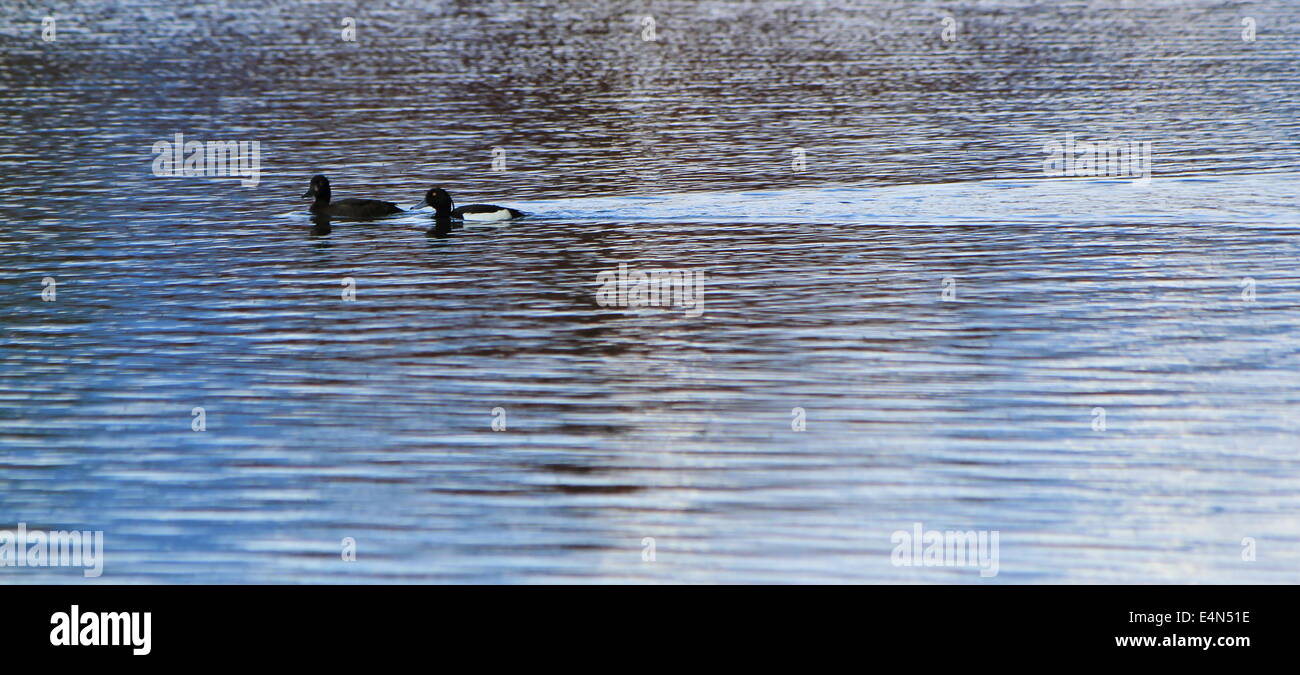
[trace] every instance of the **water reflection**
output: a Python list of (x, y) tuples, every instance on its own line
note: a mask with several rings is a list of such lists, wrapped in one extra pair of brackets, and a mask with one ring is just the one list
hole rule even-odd
[(433, 217), (434, 225), (426, 232), (427, 236), (438, 238), (445, 238), (449, 236), (453, 226), (453, 220), (448, 216), (435, 216)]
[[(1251, 6), (1270, 37), (1247, 44), (1236, 38), (1241, 9), (1214, 4), (1061, 6), (698, 2), (655, 13), (657, 40), (643, 40), (643, 15), (619, 3), (391, 3), (369, 8), (353, 44), (286, 2), (263, 1), (186, 10), (162, 2), (84, 3), (53, 45), (1, 32), (0, 155), (13, 164), (0, 205), (0, 332), (0, 523), (103, 529), (109, 557), (102, 581), (310, 582), (535, 581), (1271, 582), (1300, 580), (1298, 422), (1300, 294), (1295, 237), (1296, 6)], [(509, 227), (460, 227), (421, 210), (367, 223), (311, 216), (297, 197), (312, 174), (327, 173), (351, 194), (418, 197), (429, 185), (536, 214)], [(1153, 183), (1043, 180), (1043, 141), (1064, 136), (1152, 140)], [(187, 138), (261, 140), (265, 165), (255, 189), (226, 177), (154, 177), (149, 147), (181, 131)], [(1001, 531), (1000, 575), (890, 565), (891, 532), (924, 528)], [(705, 314), (692, 318), (676, 307), (600, 305), (596, 279), (618, 265), (705, 273)], [(43, 8), (3, 7), (1, 26), (38, 25)], [(1268, 543), (1253, 563), (1241, 559), (1244, 537)], [(943, 42), (941, 18), (960, 15), (959, 39)], [(342, 538), (358, 541), (358, 561), (339, 561)], [(9, 578), (42, 581), (60, 571), (22, 569)], [(206, 430), (191, 430), (194, 408), (205, 409)], [(42, 300), (43, 279), (55, 280), (57, 299)]]
[(332, 233), (331, 220), (329, 216), (317, 214), (312, 214), (311, 219), (313, 226), (310, 231), (312, 236), (324, 236)]

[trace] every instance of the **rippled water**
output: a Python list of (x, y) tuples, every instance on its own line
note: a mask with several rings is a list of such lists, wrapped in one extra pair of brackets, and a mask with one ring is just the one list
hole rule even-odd
[[(81, 2), (54, 7), (57, 38), (41, 40), (45, 3), (5, 3), (0, 26), (0, 527), (104, 530), (107, 582), (1300, 582), (1300, 208), (1299, 4), (1263, 2), (745, 2), (423, 3)], [(313, 235), (301, 196), (312, 173), (328, 173), (337, 196), (381, 197), (409, 205), (438, 183), (464, 203), (490, 200), (536, 214), (508, 227), (470, 227), (431, 239), (427, 211)], [(1152, 181), (1045, 179), (1043, 143), (1065, 137), (1151, 141)], [(152, 145), (179, 132), (191, 139), (260, 141), (261, 180), (154, 177)], [(893, 566), (891, 533), (924, 528), (1000, 532), (1000, 574), (984, 579), (972, 568)], [(620, 265), (704, 272), (704, 312), (597, 304), (597, 275)], [(6, 568), (3, 582), (82, 580), (77, 570)], [(357, 541), (357, 561), (339, 559), (345, 537)], [(1256, 540), (1256, 561), (1242, 561), (1245, 537)], [(344, 16), (355, 19), (356, 42), (343, 40)], [(206, 431), (192, 431), (194, 407), (204, 408)], [(954, 41), (942, 39), (947, 15), (958, 20)], [(46, 276), (56, 281), (54, 302), (41, 300)], [(1243, 40), (1243, 16), (1254, 20), (1256, 41)]]

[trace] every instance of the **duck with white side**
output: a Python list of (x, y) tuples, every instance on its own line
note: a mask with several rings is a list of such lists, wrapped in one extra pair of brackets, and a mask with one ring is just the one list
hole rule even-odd
[(426, 194), (423, 201), (414, 206), (418, 208), (428, 205), (434, 208), (436, 217), (458, 219), (469, 222), (494, 222), (522, 218), (528, 215), (523, 212), (510, 208), (486, 204), (473, 204), (456, 208), (450, 194), (442, 188), (431, 188)]

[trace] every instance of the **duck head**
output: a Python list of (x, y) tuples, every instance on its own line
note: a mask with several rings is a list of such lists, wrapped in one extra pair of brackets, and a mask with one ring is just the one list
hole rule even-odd
[(316, 175), (311, 179), (309, 189), (303, 196), (304, 200), (313, 198), (317, 201), (321, 201), (328, 203), (330, 199), (330, 185), (328, 179), (322, 175)]
[(433, 188), (427, 191), (423, 201), (416, 205), (416, 208), (428, 205), (433, 207), (437, 216), (449, 216), (454, 207), (454, 203), (448, 192), (441, 188)]

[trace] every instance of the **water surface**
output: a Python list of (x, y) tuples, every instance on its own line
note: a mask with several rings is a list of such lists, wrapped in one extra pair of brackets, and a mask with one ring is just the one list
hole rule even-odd
[[(47, 6), (20, 2), (0, 15), (0, 526), (105, 531), (106, 583), (540, 582), (1271, 583), (1300, 581), (1300, 211), (1299, 6), (1290, 3), (1170, 2), (825, 2), (315, 3), (266, 1), (229, 3), (85, 2), (56, 7), (57, 40), (39, 39)], [(313, 173), (329, 174), (336, 196), (380, 197), (409, 205), (436, 183), (465, 203), (488, 200), (535, 214), (509, 227), (470, 227), (431, 239), (427, 211), (314, 236), (300, 197)], [(1045, 179), (1043, 144), (1064, 137), (1152, 141), (1153, 181)], [(891, 534), (914, 527), (1000, 532), (1000, 573), (891, 565)], [(256, 188), (227, 177), (158, 178), (150, 147), (179, 133), (196, 140), (259, 140), (263, 167)], [(704, 312), (599, 306), (597, 274), (624, 265), (705, 273)], [(77, 570), (0, 569), (4, 582), (82, 582)], [(955, 41), (941, 39), (946, 15), (959, 20)], [(56, 279), (57, 300), (41, 301), (43, 278)], [(1242, 17), (1256, 19), (1256, 41), (1242, 40)], [(339, 559), (346, 537), (357, 541), (357, 561)], [(355, 18), (356, 42), (342, 39), (343, 17)], [(1245, 537), (1256, 540), (1256, 561), (1242, 561)], [(192, 431), (194, 408), (204, 408), (206, 431)]]

